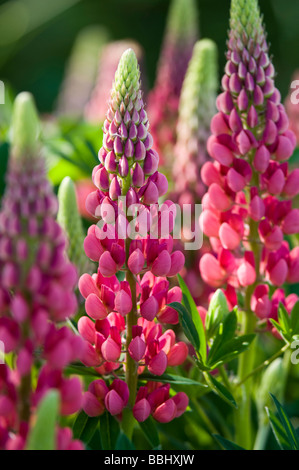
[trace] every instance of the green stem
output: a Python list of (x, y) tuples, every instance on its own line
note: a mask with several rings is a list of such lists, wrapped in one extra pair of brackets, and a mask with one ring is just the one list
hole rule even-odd
[(289, 349), (290, 345), (291, 344), (287, 343), (278, 351), (268, 359), (266, 360), (256, 368), (250, 372), (247, 376), (244, 377), (242, 381), (239, 382), (235, 385), (238, 386), (243, 385), (248, 379), (262, 370), (275, 360), (275, 359), (279, 357), (285, 352)]
[(218, 367), (219, 373), (223, 380), (224, 385), (226, 386), (229, 391), (232, 391), (231, 383), (230, 383), (228, 378), (227, 373), (224, 366), (222, 365)]
[[(137, 313), (137, 302), (136, 281), (134, 276), (128, 268), (126, 274), (126, 279), (130, 286), (132, 301), (132, 309), (126, 318), (126, 371), (125, 375), (127, 384), (129, 389), (129, 400), (128, 405), (124, 410), (123, 415), (122, 426), (125, 433), (130, 440), (132, 437), (135, 421), (132, 413), (132, 409), (135, 403), (137, 388), (137, 373), (138, 365), (131, 357), (128, 351), (130, 343), (133, 340), (132, 331), (133, 326), (137, 325), (138, 316)], [(130, 242), (128, 238), (126, 242), (127, 260), (128, 258)]]
[(196, 410), (198, 414), (207, 428), (211, 433), (212, 434), (218, 434), (218, 430), (217, 430), (212, 422), (201, 406), (197, 401), (195, 398), (193, 401), (192, 399), (192, 405)]
[[(239, 445), (247, 449), (252, 449), (253, 445), (253, 429), (251, 415), (251, 403), (252, 377), (245, 381), (244, 378), (251, 374), (254, 364), (256, 349), (256, 341), (254, 340), (249, 349), (240, 355), (238, 369), (238, 383), (246, 382), (242, 386), (238, 398), (238, 408), (236, 411), (236, 440)], [(255, 315), (251, 310), (251, 299), (254, 292), (255, 288), (260, 282), (260, 277), (261, 245), (258, 241), (259, 237), (258, 227), (259, 223), (249, 218), (250, 233), (249, 237), (252, 241), (250, 243), (250, 248), (253, 253), (255, 262), (256, 278), (254, 284), (250, 285), (246, 288), (244, 306), (242, 326), (242, 333), (246, 335), (254, 333), (257, 320)], [(259, 189), (259, 177), (257, 172), (253, 171), (253, 177), (252, 182), (255, 187)], [(254, 152), (248, 157), (251, 164), (254, 157)], [(248, 190), (248, 199), (250, 199), (250, 194)]]
[[(242, 386), (238, 401), (238, 408), (236, 411), (236, 438), (237, 444), (249, 450), (252, 448), (253, 435), (251, 413), (251, 391), (252, 383), (250, 379)], [(238, 372), (239, 382), (243, 382), (244, 378), (249, 375), (253, 367), (255, 356), (255, 346), (253, 342), (247, 351), (240, 355)], [(243, 320), (243, 330), (244, 334), (250, 334), (254, 332), (256, 320), (255, 316), (250, 312), (243, 312), (244, 317)]]

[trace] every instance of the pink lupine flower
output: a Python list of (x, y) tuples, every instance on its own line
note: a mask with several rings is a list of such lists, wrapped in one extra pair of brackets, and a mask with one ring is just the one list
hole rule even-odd
[(142, 80), (144, 87), (144, 91), (146, 91), (146, 83), (145, 68), (143, 58), (144, 53), (140, 44), (132, 40), (122, 40), (110, 42), (103, 46), (98, 66), (98, 76), (94, 88), (84, 109), (84, 117), (90, 122), (95, 123), (104, 122), (106, 116), (107, 106), (111, 89), (111, 87), (118, 64), (123, 53), (129, 48), (133, 49), (141, 66), (142, 76)]
[(294, 257), (284, 236), (298, 232), (298, 209), (292, 209), (292, 198), (297, 194), (298, 172), (289, 170), (288, 161), (295, 147), (295, 136), (288, 128), (288, 119), (280, 98), (280, 94), (274, 84), (275, 71), (269, 55), (269, 49), (256, 0), (246, 2), (233, 0), (231, 10), (231, 27), (228, 44), (227, 61), (222, 82), (223, 91), (217, 98), (218, 112), (211, 122), (212, 135), (209, 139), (207, 148), (215, 163), (205, 162), (201, 173), (203, 181), (209, 188), (203, 199), (203, 213), (200, 220), (203, 230), (210, 238), (213, 253), (207, 253), (200, 259), (200, 271), (203, 279), (212, 287), (220, 287), (246, 294), (254, 291), (251, 305), (247, 305), (251, 296), (247, 296), (245, 309), (253, 310), (259, 318), (269, 318), (272, 310), (265, 281), (280, 288), (286, 281), (293, 283), (296, 279)]
[[(174, 333), (167, 330), (163, 335), (161, 323), (168, 322), (175, 324), (179, 321), (176, 311), (167, 306), (169, 302), (181, 300), (182, 294), (178, 286), (169, 290), (169, 282), (166, 277), (174, 277), (184, 266), (184, 257), (181, 252), (173, 251), (173, 241), (170, 234), (174, 228), (174, 214), (172, 201), (167, 201), (159, 208), (157, 200), (167, 192), (167, 180), (158, 170), (159, 156), (153, 148), (153, 140), (148, 130), (149, 126), (140, 88), (138, 64), (134, 52), (129, 49), (122, 56), (117, 69), (103, 128), (104, 132), (103, 145), (98, 154), (100, 163), (93, 170), (93, 181), (97, 189), (87, 198), (87, 209), (101, 222), (90, 227), (84, 245), (87, 256), (98, 263), (98, 271), (92, 275), (83, 274), (79, 281), (79, 290), (86, 300), (85, 305), (87, 316), (82, 316), (78, 322), (78, 329), (87, 344), (81, 361), (102, 375), (124, 370), (126, 381), (115, 379), (104, 398), (104, 404), (107, 411), (121, 419), (123, 409), (128, 406), (132, 409), (135, 403), (137, 376), (147, 367), (152, 374), (162, 375), (170, 364), (179, 365), (187, 358), (187, 348), (180, 342), (176, 344)], [(90, 390), (85, 394), (84, 408), (93, 414), (102, 413), (103, 398), (101, 394), (99, 405), (97, 394)], [(169, 222), (166, 233), (163, 229), (162, 221), (167, 215)], [(139, 413), (145, 419), (147, 408), (146, 404), (144, 410), (140, 407)], [(125, 273), (125, 280), (119, 281), (117, 275)], [(151, 237), (151, 228), (158, 236)]]
[[(7, 184), (0, 213), (0, 278), (1, 282), (0, 295), (0, 339), (4, 342), (5, 352), (14, 352), (16, 368), (9, 373), (5, 365), (0, 366), (0, 402), (1, 426), (10, 430), (9, 438), (1, 448), (14, 449), (25, 448), (28, 430), (31, 426), (35, 406), (50, 388), (58, 388), (61, 398), (61, 413), (65, 415), (72, 414), (80, 409), (82, 397), (81, 382), (76, 378), (66, 379), (63, 375), (64, 368), (73, 361), (80, 359), (85, 347), (84, 342), (67, 327), (60, 327), (59, 323), (64, 322), (76, 312), (77, 304), (74, 288), (77, 280), (76, 268), (68, 261), (65, 251), (66, 240), (62, 230), (56, 221), (57, 209), (56, 198), (47, 180), (45, 163), (40, 153), (38, 120), (32, 97), (27, 93), (21, 93), (15, 100), (13, 120), (13, 139), (7, 177)], [(37, 370), (36, 385), (32, 378), (32, 371), (41, 364), (41, 369)], [(12, 373), (14, 378), (12, 386)], [(26, 425), (27, 431), (23, 432)]]
[(57, 431), (57, 436), (56, 440), (57, 442), (56, 446), (57, 450), (84, 450), (84, 446), (83, 446), (82, 442), (77, 439), (73, 439), (72, 432), (70, 428), (59, 428)]
[(133, 413), (136, 420), (140, 422), (145, 421), (150, 414), (151, 414), (156, 421), (163, 423), (167, 423), (180, 416), (185, 412), (189, 402), (187, 395), (183, 392), (179, 392), (174, 396), (170, 398), (169, 393), (170, 385), (164, 385), (148, 383), (147, 387), (140, 387), (136, 398), (136, 402), (133, 408)]
[(113, 415), (120, 415), (124, 407), (127, 405), (129, 397), (129, 390), (127, 384), (123, 381), (119, 379), (115, 379), (111, 385), (109, 390), (105, 397), (105, 405), (108, 411)]
[(105, 410), (105, 406), (104, 401), (107, 394), (109, 390), (106, 384), (103, 379), (99, 379), (92, 382), (88, 387), (88, 391), (84, 393), (83, 399), (83, 403), (82, 407), (86, 414), (91, 417), (96, 416), (103, 414)]

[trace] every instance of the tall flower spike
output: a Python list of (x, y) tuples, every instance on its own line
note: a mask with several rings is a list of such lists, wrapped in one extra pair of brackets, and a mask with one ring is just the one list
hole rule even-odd
[[(203, 199), (204, 210), (201, 219), (204, 232), (209, 235), (214, 253), (205, 254), (200, 260), (200, 269), (203, 279), (213, 287), (225, 287), (228, 297), (238, 299), (231, 295), (235, 288), (243, 298), (244, 320), (243, 330), (247, 333), (253, 333), (258, 316), (270, 324), (269, 319), (277, 315), (274, 298), (270, 299), (268, 284), (279, 287), (286, 281), (293, 282), (299, 278), (299, 269), (293, 262), (297, 252), (291, 251), (283, 236), (297, 231), (298, 211), (292, 208), (291, 198), (299, 192), (298, 173), (290, 173), (287, 161), (292, 154), (296, 141), (294, 134), (288, 128), (288, 119), (284, 108), (280, 101), (280, 94), (274, 84), (275, 71), (271, 60), (257, 0), (231, 0), (231, 29), (228, 43), (227, 62), (222, 82), (223, 92), (218, 96), (217, 103), (219, 113), (214, 116), (211, 125), (212, 135), (208, 142), (208, 150), (215, 163), (206, 163), (202, 170), (203, 181), (210, 187)], [(240, 445), (251, 448), (250, 423), (250, 390), (247, 382), (242, 392), (248, 395), (240, 406)], [(243, 379), (253, 360), (252, 348), (242, 355), (239, 372), (239, 380)], [(279, 288), (281, 301), (286, 304), (283, 293)], [(293, 180), (297, 180), (297, 190), (294, 190)]]
[(101, 26), (88, 26), (80, 31), (75, 40), (66, 69), (65, 74), (58, 98), (57, 111), (59, 115), (78, 117), (82, 116), (83, 111), (91, 95), (96, 79), (99, 58), (103, 54), (103, 49), (108, 40), (108, 32)]
[[(164, 276), (175, 276), (184, 266), (184, 256), (180, 251), (172, 252), (172, 236), (160, 238), (162, 216), (168, 216), (172, 202), (168, 201), (158, 210), (158, 199), (167, 192), (167, 180), (158, 170), (159, 156), (152, 148), (153, 140), (148, 130), (149, 125), (142, 98), (139, 69), (135, 53), (129, 49), (122, 54), (116, 73), (104, 125), (103, 145), (99, 152), (100, 164), (93, 169), (93, 180), (98, 189), (87, 199), (87, 207), (93, 215), (100, 219), (100, 223), (90, 227), (84, 244), (86, 253), (91, 259), (98, 262), (98, 272), (91, 276), (84, 274), (79, 280), (79, 289), (86, 301), (85, 306), (87, 315), (79, 320), (79, 331), (87, 343), (87, 352), (82, 362), (104, 375), (124, 368), (126, 383), (116, 379), (105, 396), (104, 403), (107, 410), (112, 414), (123, 418), (122, 423), (126, 432), (130, 437), (134, 424), (134, 416), (144, 418), (145, 412), (132, 414), (137, 392), (137, 376), (146, 366), (151, 373), (161, 376), (167, 367), (183, 363), (188, 353), (186, 345), (176, 342), (173, 330), (167, 330), (163, 335), (161, 323), (179, 323), (176, 311), (166, 305), (173, 301), (181, 301), (182, 294), (179, 288), (169, 289), (169, 282)], [(104, 413), (104, 408), (96, 404), (94, 396), (85, 395), (85, 410), (96, 408), (98, 414)], [(115, 274), (120, 270), (125, 272), (125, 280), (119, 282)], [(169, 420), (179, 415), (175, 402), (171, 402), (174, 411)], [(187, 405), (187, 396), (179, 410), (183, 412)], [(151, 236), (153, 226), (159, 237)], [(174, 227), (169, 223), (168, 235)], [(125, 344), (125, 351), (121, 348)]]
[[(177, 141), (175, 147), (175, 158), (173, 166), (174, 191), (173, 196), (181, 206), (185, 204), (200, 204), (205, 188), (201, 179), (200, 172), (203, 165), (209, 158), (206, 147), (208, 138), (210, 134), (210, 122), (215, 112), (216, 93), (218, 88), (217, 65), (217, 45), (209, 39), (202, 39), (195, 44), (183, 84), (180, 100), (178, 125), (177, 126)], [(190, 251), (186, 261), (185, 280), (195, 300), (201, 305), (207, 301), (209, 289), (205, 288), (198, 273), (199, 252), (197, 257)]]
[[(19, 448), (25, 447), (32, 411), (49, 388), (57, 388), (61, 394), (61, 413), (70, 414), (78, 410), (81, 404), (81, 384), (77, 378), (65, 379), (62, 374), (64, 367), (70, 362), (79, 358), (85, 345), (79, 336), (75, 336), (66, 326), (60, 328), (56, 325), (75, 313), (77, 304), (73, 290), (76, 280), (76, 270), (64, 257), (65, 241), (62, 231), (56, 221), (57, 201), (46, 178), (45, 165), (38, 139), (40, 127), (32, 96), (28, 93), (20, 93), (14, 103), (11, 153), (7, 178), (7, 184), (0, 214), (0, 340), (4, 342), (5, 353), (14, 352), (16, 368), (12, 372), (5, 365), (1, 366), (3, 375), (0, 385), (0, 399), (6, 399), (8, 386), (11, 403), (10, 410), (1, 422), (1, 426), (11, 433), (3, 445), (4, 448), (13, 448), (19, 441)], [(32, 367), (41, 363), (44, 364), (38, 376), (36, 389), (32, 377)]]
[(175, 148), (175, 161), (173, 167), (173, 174), (175, 181), (175, 185), (174, 189), (183, 201), (189, 199), (194, 202), (200, 202), (202, 196), (204, 192), (204, 188), (201, 181), (200, 172), (202, 165), (209, 159), (206, 147), (207, 141), (210, 134), (210, 122), (216, 110), (215, 106), (216, 94), (218, 88), (217, 65), (217, 47), (215, 43), (208, 39), (202, 39), (195, 44), (190, 62), (187, 70), (182, 89), (179, 108), (179, 116), (177, 128), (177, 142)]
[(91, 263), (86, 256), (83, 249), (85, 234), (84, 236), (82, 221), (78, 211), (75, 186), (71, 178), (65, 177), (61, 183), (59, 188), (58, 195), (59, 211), (58, 209), (57, 220), (59, 224), (63, 229), (67, 238), (67, 252), (69, 259), (77, 268), (78, 272), (80, 275), (86, 272), (92, 271), (93, 268)]
[(122, 40), (108, 43), (103, 49), (98, 66), (98, 73), (97, 80), (89, 100), (85, 107), (84, 112), (85, 118), (90, 122), (96, 123), (105, 121), (106, 112), (112, 84), (114, 80), (114, 76), (120, 59), (122, 54), (129, 48), (133, 49), (138, 59), (140, 65), (143, 87), (143, 91), (146, 92), (146, 75), (144, 61), (144, 53), (140, 44), (132, 40)]
[(148, 103), (149, 101), (148, 109), (155, 146), (162, 159), (162, 163), (170, 166), (173, 153), (173, 148), (176, 138), (176, 127), (178, 115), (179, 100), (182, 86), (188, 64), (192, 54), (192, 50), (198, 37), (198, 23), (196, 3), (194, 0), (172, 0), (169, 12), (163, 44), (158, 65), (155, 85), (149, 96)]

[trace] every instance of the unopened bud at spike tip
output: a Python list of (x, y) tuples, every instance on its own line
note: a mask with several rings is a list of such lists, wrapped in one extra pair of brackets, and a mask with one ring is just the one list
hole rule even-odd
[(21, 92), (16, 98), (14, 102), (11, 133), (12, 149), (12, 154), (16, 157), (20, 157), (27, 153), (34, 155), (38, 152), (38, 142), (41, 130), (38, 115), (33, 96), (27, 92)]

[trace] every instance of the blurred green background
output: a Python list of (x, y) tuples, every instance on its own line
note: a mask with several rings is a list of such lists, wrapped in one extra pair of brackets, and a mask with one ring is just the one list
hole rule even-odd
[[(0, 79), (10, 84), (15, 92), (26, 90), (31, 91), (35, 96), (39, 110), (43, 112), (49, 112), (53, 109), (63, 76), (66, 62), (77, 34), (83, 27), (93, 24), (105, 25), (109, 31), (112, 39), (132, 38), (140, 42), (146, 52), (146, 65), (150, 87), (153, 83), (170, 0), (7, 0), (0, 2)], [(299, 2), (294, 0), (260, 0), (260, 5), (263, 12), (275, 65), (277, 72), (277, 84), (284, 98), (287, 93), (293, 71), (299, 67), (299, 30), (298, 26)], [(213, 38), (219, 46), (220, 71), (222, 71), (225, 61), (224, 55), (227, 35), (230, 0), (197, 0), (200, 13), (200, 36)]]

